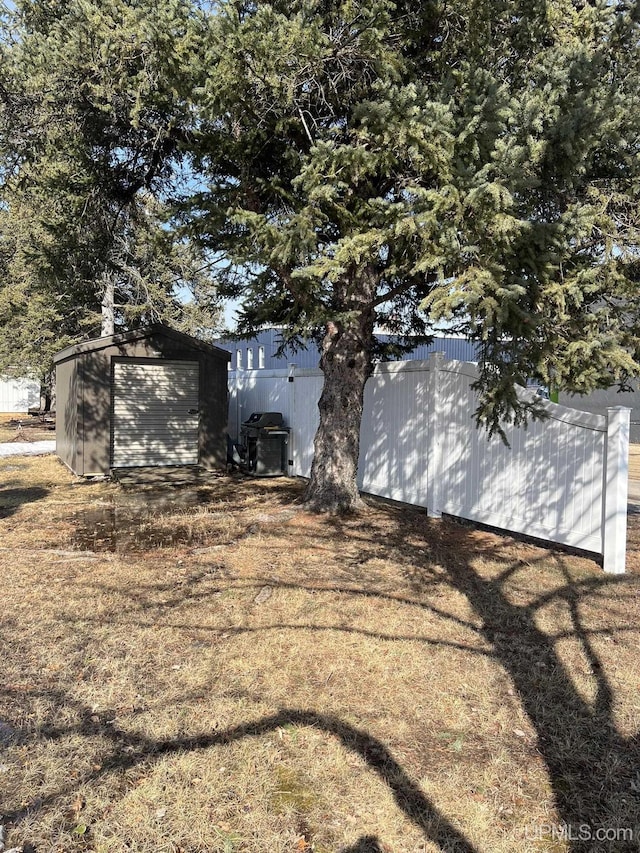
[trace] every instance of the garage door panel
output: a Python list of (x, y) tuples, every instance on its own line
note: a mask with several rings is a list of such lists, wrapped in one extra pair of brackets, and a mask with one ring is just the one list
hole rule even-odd
[(112, 467), (131, 467), (159, 465), (177, 465), (198, 464), (199, 402), (199, 366), (197, 362), (162, 361), (158, 364), (127, 362), (115, 362), (113, 374), (113, 434)]

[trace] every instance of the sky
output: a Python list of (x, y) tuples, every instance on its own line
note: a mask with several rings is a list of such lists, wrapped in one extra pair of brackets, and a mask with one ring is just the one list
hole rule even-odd
[(236, 311), (239, 305), (238, 300), (226, 300), (224, 308), (223, 322), (225, 328), (230, 331), (234, 330), (236, 325)]

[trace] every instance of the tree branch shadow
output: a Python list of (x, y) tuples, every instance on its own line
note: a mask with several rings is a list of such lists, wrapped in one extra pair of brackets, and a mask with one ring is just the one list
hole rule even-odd
[[(33, 809), (52, 804), (79, 786), (96, 780), (110, 773), (128, 770), (142, 763), (156, 762), (169, 755), (208, 749), (248, 738), (257, 738), (288, 726), (308, 727), (320, 730), (334, 737), (348, 750), (358, 755), (390, 790), (398, 807), (414, 825), (443, 850), (476, 853), (476, 848), (435, 806), (382, 742), (366, 731), (355, 727), (338, 717), (306, 709), (284, 708), (275, 714), (220, 731), (205, 733), (196, 736), (166, 739), (153, 739), (138, 733), (125, 732), (107, 721), (97, 720), (87, 727), (87, 720), (94, 720), (96, 715), (60, 692), (58, 696), (58, 704), (67, 707), (74, 706), (84, 719), (79, 725), (60, 728), (50, 726), (40, 730), (43, 736), (54, 739), (71, 733), (82, 734), (99, 733), (113, 744), (112, 754), (104, 757), (100, 768), (70, 785), (18, 810), (6, 811), (3, 816), (5, 822), (14, 825), (24, 819)], [(371, 836), (364, 836), (354, 850), (375, 851), (377, 842)]]
[[(442, 524), (434, 544), (444, 565), (450, 587), (463, 595), (482, 624), (477, 633), (491, 645), (492, 655), (512, 681), (523, 708), (537, 735), (537, 746), (546, 766), (560, 823), (567, 831), (568, 849), (574, 853), (598, 850), (637, 851), (638, 838), (633, 838), (640, 820), (640, 800), (632, 788), (640, 767), (640, 735), (626, 737), (619, 732), (614, 715), (614, 691), (593, 643), (598, 631), (586, 628), (580, 608), (591, 595), (615, 588), (622, 593), (621, 579), (602, 576), (577, 582), (569, 571), (566, 558), (561, 554), (555, 555), (555, 565), (565, 583), (552, 592), (535, 597), (527, 604), (512, 601), (506, 586), (518, 572), (526, 572), (527, 566), (508, 562), (498, 555), (493, 556), (506, 564), (496, 577), (485, 577), (474, 565), (474, 548), (471, 529), (458, 524), (455, 536), (456, 548), (446, 555), (447, 527)], [(595, 698), (590, 702), (582, 696), (558, 649), (558, 640), (568, 638), (575, 639), (588, 662), (595, 689)], [(554, 634), (545, 632), (537, 623), (542, 607), (551, 603), (564, 603), (571, 622), (571, 630)], [(596, 847), (591, 836), (600, 830), (621, 830), (611, 847)], [(638, 623), (631, 628), (603, 627), (603, 633), (640, 629)], [(633, 578), (622, 579), (626, 587), (632, 586)]]
[[(535, 560), (521, 560), (495, 536), (496, 547), (484, 546), (481, 556), (499, 567), (492, 575), (478, 568), (479, 547), (474, 530), (451, 522), (429, 523), (415, 512), (409, 522), (422, 518), (423, 541), (415, 542), (403, 515), (392, 510), (384, 516), (395, 520), (395, 531), (383, 547), (398, 556), (412, 593), (402, 594), (365, 585), (274, 580), (267, 577), (243, 577), (241, 588), (256, 588), (267, 582), (284, 590), (302, 589), (371, 597), (420, 609), (476, 637), (479, 646), (457, 644), (436, 637), (402, 636), (341, 626), (272, 624), (237, 628), (237, 634), (289, 628), (304, 630), (340, 630), (384, 640), (412, 640), (493, 658), (510, 679), (537, 737), (537, 748), (546, 768), (559, 821), (567, 827), (622, 828), (640, 825), (640, 801), (631, 786), (640, 766), (640, 740), (637, 733), (625, 737), (616, 727), (614, 690), (593, 640), (601, 634), (639, 630), (640, 625), (586, 625), (581, 606), (595, 597), (604, 612), (608, 595), (634, 595), (633, 579), (595, 575), (576, 578), (564, 556), (556, 555), (557, 587), (537, 593), (526, 580)], [(56, 704), (75, 711), (81, 718), (77, 727), (41, 726), (39, 736), (55, 739), (69, 734), (102, 735), (112, 746), (97, 770), (42, 799), (4, 816), (7, 822), (19, 823), (31, 809), (52, 804), (82, 784), (181, 752), (204, 750), (249, 738), (259, 738), (285, 726), (313, 727), (335, 738), (348, 750), (358, 755), (389, 789), (399, 810), (440, 850), (470, 852), (477, 850), (463, 830), (458, 829), (423, 791), (384, 743), (365, 730), (353, 727), (338, 716), (311, 708), (285, 707), (275, 713), (220, 731), (204, 732), (196, 736), (156, 739), (121, 729), (59, 691)], [(128, 603), (121, 610), (119, 622), (144, 625), (193, 601), (201, 602), (222, 589), (220, 578), (205, 588), (212, 574), (196, 570), (179, 591), (170, 582), (127, 592)], [(580, 645), (593, 677), (595, 698), (589, 702), (580, 692), (557, 646), (560, 640), (571, 639)], [(549, 605), (561, 605), (568, 615), (568, 630), (547, 632), (540, 627), (539, 614)], [(447, 611), (446, 599), (429, 600), (441, 589), (463, 594), (472, 612), (465, 619)], [(611, 848), (593, 846), (591, 841), (572, 838), (567, 849), (575, 853), (600, 850), (637, 851), (637, 841), (618, 840)], [(356, 844), (341, 853), (378, 853), (382, 848), (379, 838), (363, 834)], [(366, 572), (366, 554), (379, 554), (380, 540), (362, 528), (363, 551), (357, 561)], [(354, 531), (333, 519), (327, 526), (340, 542)], [(84, 578), (77, 585), (112, 594), (117, 588)], [(167, 628), (212, 629), (176, 620), (163, 623)], [(232, 578), (223, 586), (240, 588)], [(513, 594), (526, 589), (526, 599)], [(156, 593), (162, 593), (162, 601), (153, 600)], [(81, 620), (91, 624), (90, 613)]]
[(362, 836), (355, 845), (343, 849), (340, 853), (384, 853), (377, 837), (371, 836)]

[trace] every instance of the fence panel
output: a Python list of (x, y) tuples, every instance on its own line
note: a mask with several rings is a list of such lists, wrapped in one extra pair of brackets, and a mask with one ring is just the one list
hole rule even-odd
[[(537, 399), (549, 416), (543, 421), (531, 421), (526, 429), (507, 426), (508, 447), (497, 435), (489, 439), (486, 431), (475, 427), (476, 394), (472, 386), (478, 375), (475, 365), (445, 360), (437, 353), (426, 362), (415, 361), (378, 365), (366, 386), (361, 433), (358, 484), (363, 491), (427, 508), (430, 515), (448, 514), (603, 554), (606, 572), (624, 572), (629, 410), (610, 410), (608, 417), (582, 412)], [(324, 380), (320, 370), (283, 371), (236, 371), (230, 385), (230, 433), (238, 437), (240, 425), (253, 411), (281, 411), (291, 431), (290, 454), (292, 475), (309, 477), (313, 456), (313, 441), (319, 420), (317, 404)], [(532, 393), (523, 389), (521, 393), (533, 399)]]
[[(572, 410), (539, 400), (550, 417), (542, 421), (531, 421), (527, 428), (505, 427), (509, 447), (496, 435), (489, 439), (487, 433), (473, 426), (473, 413), (477, 404), (472, 385), (478, 374), (474, 366), (446, 363), (440, 373), (442, 450), (440, 510), (453, 515), (600, 553), (602, 549), (602, 491), (607, 423), (605, 417)], [(523, 391), (523, 396), (534, 396), (529, 392)]]
[(365, 388), (364, 407), (361, 431), (358, 485), (363, 491), (380, 496), (421, 506), (427, 506), (427, 459), (429, 451), (428, 430), (428, 363), (408, 361), (378, 365)]
[(293, 392), (293, 407), (291, 423), (291, 429), (292, 475), (297, 476), (309, 477), (313, 458), (314, 439), (319, 423), (318, 401), (322, 390), (323, 376), (321, 371), (314, 369), (305, 369), (295, 371), (295, 381), (291, 385)]
[(229, 409), (228, 432), (235, 440), (239, 439), (241, 425), (254, 412), (264, 412), (275, 411), (282, 412), (286, 426), (291, 424), (291, 410), (292, 394), (287, 371), (254, 370), (244, 371), (236, 370), (229, 380)]

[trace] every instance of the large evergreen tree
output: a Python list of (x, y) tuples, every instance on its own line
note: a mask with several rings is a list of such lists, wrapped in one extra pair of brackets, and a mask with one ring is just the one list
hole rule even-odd
[(576, 391), (624, 381), (636, 373), (639, 130), (638, 11), (637, 2), (572, 2), (568, 0), (466, 0), (413, 3), (387, 0), (276, 0), (272, 2), (221, 0), (211, 21), (208, 53), (197, 95), (199, 124), (192, 162), (209, 184), (191, 200), (198, 234), (226, 263), (222, 276), (227, 292), (243, 298), (241, 330), (249, 332), (267, 321), (283, 324), (289, 337), (318, 335), (325, 378), (308, 500), (312, 507), (337, 511), (357, 508), (356, 472), (363, 390), (375, 359), (374, 328), (397, 334), (427, 333), (434, 319), (451, 318), (483, 347), (480, 416), (494, 427), (507, 417), (523, 417), (513, 386), (533, 375)]
[[(357, 508), (356, 468), (364, 386), (378, 356), (375, 328), (396, 336), (399, 350), (444, 317), (482, 345), (480, 417), (494, 428), (506, 419), (524, 417), (514, 387), (531, 375), (573, 391), (629, 381), (637, 368), (640, 125), (639, 14), (636, 0), (465, 0), (410, 3), (399, 0), (277, 0), (273, 2), (152, 0), (22, 0), (4, 20), (0, 49), (0, 158), (3, 284), (0, 323), (26, 316), (15, 307), (28, 296), (33, 318), (67, 334), (94, 328), (102, 304), (118, 303), (123, 323), (174, 312), (168, 272), (177, 267), (195, 282), (200, 259), (215, 258), (215, 274), (227, 294), (243, 298), (242, 333), (277, 322), (291, 339), (317, 336), (325, 378), (308, 500), (312, 507), (336, 511)], [(160, 217), (167, 201), (177, 199), (199, 251), (173, 237)]]
[(47, 374), (52, 353), (80, 335), (90, 336), (161, 319), (191, 333), (213, 327), (219, 314), (203, 250), (172, 230), (167, 195), (183, 177), (180, 146), (190, 120), (193, 61), (204, 21), (197, 7), (184, 0), (163, 3), (69, 0), (53, 4), (42, 0), (20, 0), (13, 11), (4, 13), (0, 52), (0, 216), (2, 281), (0, 285), (1, 367), (12, 364)]

